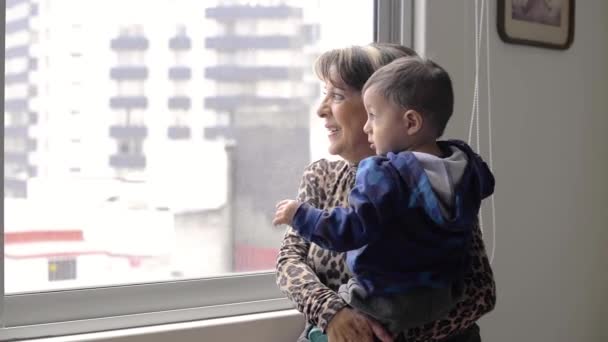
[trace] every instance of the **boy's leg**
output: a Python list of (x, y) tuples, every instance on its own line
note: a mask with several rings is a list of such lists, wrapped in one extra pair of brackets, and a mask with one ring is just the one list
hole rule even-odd
[(458, 287), (442, 289), (431, 289), (427, 288), (415, 289), (404, 295), (384, 296), (368, 296), (366, 292), (354, 277), (349, 282), (341, 286), (338, 292), (341, 297), (350, 305), (379, 321), (392, 333), (398, 333), (406, 329), (422, 325), (442, 317), (448, 313), (451, 308), (455, 305), (461, 294)]
[(391, 302), (385, 302), (381, 299), (374, 297), (369, 297), (364, 288), (359, 284), (355, 278), (351, 278), (348, 283), (340, 286), (338, 293), (350, 306), (360, 311), (373, 318), (385, 326), (385, 327), (389, 332), (394, 334), (400, 331), (397, 324), (393, 318), (395, 316), (392, 311), (395, 311)]

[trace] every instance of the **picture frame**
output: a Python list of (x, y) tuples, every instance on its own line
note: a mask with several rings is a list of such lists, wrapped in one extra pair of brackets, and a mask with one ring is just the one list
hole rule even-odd
[(528, 45), (553, 49), (568, 49), (572, 44), (574, 37), (574, 24), (575, 0), (497, 0), (497, 25), (499, 36), (507, 43)]

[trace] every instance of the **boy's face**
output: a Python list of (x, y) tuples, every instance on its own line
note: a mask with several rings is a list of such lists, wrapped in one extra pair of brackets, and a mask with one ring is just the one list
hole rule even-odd
[(364, 104), (369, 117), (364, 127), (364, 131), (368, 136), (368, 141), (372, 144), (371, 147), (375, 150), (377, 155), (384, 155), (390, 152), (397, 152), (406, 150), (410, 147), (411, 143), (407, 128), (406, 121), (404, 117), (406, 110), (393, 102), (388, 100), (381, 94), (377, 92), (375, 87), (373, 85), (365, 91), (363, 98)]

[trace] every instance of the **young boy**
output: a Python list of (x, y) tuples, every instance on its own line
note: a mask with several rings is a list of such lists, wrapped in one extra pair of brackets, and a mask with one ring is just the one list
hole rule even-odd
[(462, 141), (437, 141), (442, 134), (453, 111), (453, 92), (450, 78), (446, 71), (434, 62), (416, 57), (400, 58), (381, 68), (373, 74), (362, 89), (364, 104), (369, 116), (364, 129), (377, 156), (364, 159), (359, 164), (354, 188), (349, 195), (349, 207), (325, 211), (314, 208), (307, 203), (285, 200), (278, 203), (273, 224), (289, 224), (304, 238), (324, 248), (346, 253), (347, 263), (354, 277), (339, 289), (340, 296), (350, 305), (384, 323), (390, 332), (395, 333), (441, 318), (455, 305), (461, 296), (464, 273), (469, 265), (468, 252), (470, 246), (473, 226), (476, 222), (481, 200), (491, 195), (494, 189), (494, 178), (486, 163)]

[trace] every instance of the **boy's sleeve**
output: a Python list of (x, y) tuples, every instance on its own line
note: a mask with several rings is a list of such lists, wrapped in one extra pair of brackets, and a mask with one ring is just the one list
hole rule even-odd
[(328, 211), (317, 209), (306, 203), (301, 204), (294, 217), (293, 228), (303, 237), (307, 240), (313, 242), (326, 249), (342, 252), (360, 248), (374, 240), (390, 219), (395, 210), (395, 205), (400, 199), (398, 178), (386, 158), (366, 158), (361, 162), (357, 173), (355, 186), (349, 197), (350, 206), (346, 208), (339, 207)]
[[(307, 258), (312, 245), (289, 227), (286, 233), (277, 258), (276, 272), (277, 276), (277, 285), (295, 305), (297, 310), (303, 313), (307, 321), (325, 330), (332, 319), (346, 304), (337, 293), (322, 282), (314, 268), (313, 263)], [(324, 159), (313, 163), (306, 168), (299, 187), (297, 199), (302, 202), (307, 202), (314, 206), (320, 205), (321, 198), (325, 198), (325, 179), (328, 173), (328, 165)]]

